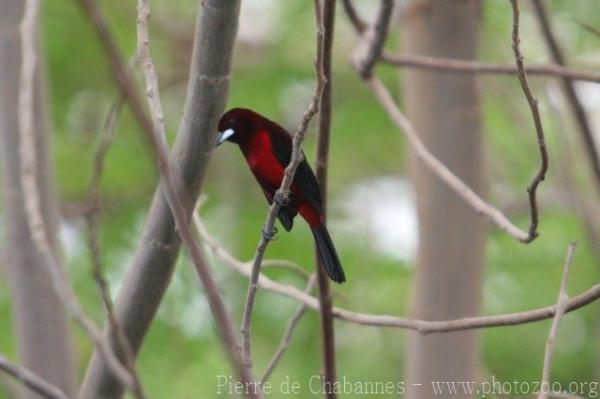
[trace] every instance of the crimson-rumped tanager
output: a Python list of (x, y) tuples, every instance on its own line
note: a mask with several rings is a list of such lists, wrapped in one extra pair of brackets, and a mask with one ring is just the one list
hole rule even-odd
[[(276, 123), (248, 109), (235, 108), (226, 112), (220, 119), (218, 145), (228, 141), (238, 144), (251, 170), (262, 189), (269, 203), (272, 204), (276, 192), (281, 185), (285, 169), (290, 162), (292, 151), (292, 136), (283, 128)], [(298, 167), (289, 191), (289, 199), (281, 207), (278, 214), (278, 218), (286, 230), (290, 231), (293, 226), (293, 219), (299, 213), (309, 225), (315, 240), (321, 262), (328, 276), (334, 281), (340, 283), (345, 282), (345, 276), (333, 243), (324, 223), (324, 219), (321, 192), (319, 184), (307, 161), (304, 158)]]

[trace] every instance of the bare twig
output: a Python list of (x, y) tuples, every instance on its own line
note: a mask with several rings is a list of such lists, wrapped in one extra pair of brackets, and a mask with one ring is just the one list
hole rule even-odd
[[(264, 372), (260, 382), (261, 386), (265, 384), (265, 383), (270, 377), (275, 368), (289, 347), (292, 336), (299, 322), (306, 312), (308, 307), (304, 304), (300, 304), (297, 309), (288, 322), (284, 333), (280, 343), (268, 364)], [(304, 292), (309, 293), (314, 287), (316, 280), (314, 275), (310, 277)]]
[[(561, 82), (563, 92), (574, 118), (581, 136), (588, 159), (596, 181), (596, 189), (600, 191), (600, 157), (598, 153), (593, 131), (588, 120), (585, 110), (578, 97), (575, 89), (573, 79), (564, 75)], [(552, 59), (558, 66), (562, 67), (566, 66), (566, 61), (555, 34), (554, 33), (543, 1), (539, 0), (532, 0), (533, 8)]]
[(358, 14), (351, 1), (352, 0), (342, 0), (342, 2), (345, 12), (358, 34), (363, 34), (366, 29), (368, 28), (368, 24), (364, 21), (362, 19)]
[[(320, 106), (318, 118), (316, 175), (321, 191), (321, 197), (323, 201), (323, 222), (326, 223), (327, 207), (327, 177), (331, 129), (332, 97), (332, 51), (334, 35), (336, 0), (322, 0), (315, 3), (316, 18), (318, 25), (323, 27), (323, 37), (319, 46), (322, 52), (322, 58), (321, 71), (324, 82), (321, 93)], [(332, 306), (333, 298), (328, 277), (323, 267), (315, 244), (315, 263), (319, 292), (321, 331), (321, 341), (323, 364), (323, 383), (332, 387), (336, 380), (336, 365), (335, 342), (334, 319), (332, 315)], [(374, 63), (369, 59), (359, 65), (364, 66), (363, 73), (371, 74)], [(335, 399), (336, 395), (335, 391), (331, 389), (326, 389), (326, 398)], [(388, 26), (376, 30), (377, 35), (384, 34)], [(382, 7), (383, 14), (385, 5), (389, 1), (383, 0)], [(375, 53), (373, 60), (377, 58)]]
[[(285, 170), (282, 184), (275, 194), (273, 202), (269, 209), (267, 219), (263, 229), (263, 233), (256, 250), (243, 314), (241, 330), (242, 340), (242, 352), (243, 360), (247, 365), (251, 365), (251, 349), (250, 332), (253, 307), (257, 289), (261, 265), (267, 245), (274, 235), (274, 222), (282, 204), (286, 201), (291, 184), (297, 168), (304, 158), (300, 147), (305, 137), (308, 124), (319, 109), (319, 102), (324, 83), (321, 66), (322, 62), (322, 53), (318, 47), (315, 65), (317, 72), (317, 82), (310, 102), (302, 117), (301, 121), (293, 135), (293, 147), (290, 161)], [(317, 44), (322, 40), (323, 28), (319, 25), (317, 29)]]
[(93, 172), (88, 189), (87, 194), (85, 217), (87, 222), (87, 243), (91, 254), (93, 269), (93, 275), (99, 290), (101, 299), (105, 309), (110, 329), (124, 356), (124, 365), (129, 371), (133, 379), (135, 394), (137, 398), (146, 398), (145, 394), (135, 367), (135, 355), (127, 338), (119, 324), (113, 312), (113, 304), (110, 294), (108, 284), (104, 275), (101, 251), (98, 236), (99, 225), (98, 214), (100, 206), (99, 193), (99, 186), (104, 168), (104, 161), (113, 139), (117, 122), (125, 100), (121, 95), (111, 106), (107, 115), (98, 147), (93, 160)]
[[(470, 73), (504, 75), (518, 75), (518, 69), (516, 65), (512, 64), (493, 63), (468, 60), (463, 60), (417, 55), (392, 54), (381, 50), (380, 61), (393, 66), (435, 70), (444, 72), (459, 73)], [(525, 65), (525, 70), (528, 75), (536, 75), (563, 78), (600, 83), (600, 73), (592, 70), (576, 69), (554, 64)], [(369, 26), (358, 14), (351, 0), (343, 0), (344, 11), (355, 30), (361, 36)], [(591, 27), (580, 22), (582, 26), (589, 29)]]
[[(532, 210), (532, 223), (527, 233), (515, 225), (499, 210), (486, 202), (452, 172), (429, 151), (422, 141), (412, 125), (396, 105), (389, 92), (377, 77), (372, 76), (365, 81), (369, 87), (393, 121), (402, 130), (418, 156), (431, 171), (435, 174), (462, 198), (479, 214), (485, 216), (494, 222), (499, 228), (520, 241), (526, 243), (531, 242), (537, 234), (537, 225), (538, 221), (537, 208), (535, 201), (535, 189), (539, 181), (529, 187), (530, 199)], [(547, 154), (543, 145), (543, 133), (542, 131), (540, 146), (543, 151), (545, 162), (543, 166), (547, 169)], [(523, 65), (521, 59), (519, 69), (523, 75)], [(347, 2), (352, 10), (351, 3)], [(543, 178), (543, 174), (537, 177)]]
[(501, 211), (486, 202), (480, 197), (451, 171), (431, 153), (423, 143), (411, 123), (400, 110), (395, 103), (389, 92), (377, 77), (373, 77), (366, 82), (371, 90), (395, 124), (402, 130), (417, 155), (429, 169), (470, 205), (477, 213), (488, 218), (496, 224), (499, 228), (520, 241), (527, 242), (528, 236), (527, 232), (514, 225)]
[[(548, 306), (527, 311), (491, 316), (468, 317), (450, 320), (432, 321), (399, 317), (356, 312), (333, 306), (332, 312), (334, 317), (353, 323), (368, 326), (380, 326), (412, 330), (425, 334), (438, 333), (524, 324), (553, 318), (556, 311), (556, 305)], [(261, 273), (257, 284), (263, 289), (294, 300), (304, 304), (313, 310), (319, 311), (319, 304), (318, 299), (291, 285), (276, 282)], [(194, 218), (196, 227), (202, 239), (216, 256), (244, 276), (250, 277), (251, 273), (250, 265), (235, 258), (222, 247), (209, 233), (199, 216), (195, 213)], [(596, 284), (580, 294), (569, 299), (565, 313), (571, 312), (598, 300), (600, 296), (600, 284)]]
[[(217, 324), (222, 342), (232, 364), (236, 370), (243, 383), (249, 387), (249, 396), (255, 398), (262, 398), (262, 390), (258, 387), (250, 385), (255, 382), (250, 363), (242, 362), (232, 320), (228, 313), (217, 286), (213, 278), (199, 246), (190, 230), (185, 210), (180, 200), (175, 183), (175, 178), (169, 164), (168, 149), (162, 109), (159, 97), (158, 84), (158, 77), (149, 51), (148, 20), (150, 12), (147, 0), (138, 0), (138, 49), (147, 85), (146, 90), (152, 121), (152, 131), (144, 131), (154, 151), (161, 177), (161, 185), (176, 222), (178, 231), (194, 265), (204, 287), (210, 307)], [(124, 76), (127, 83), (123, 85), (123, 89), (127, 91), (129, 96), (136, 96), (137, 92), (131, 77), (123, 69), (121, 63), (119, 75)]]
[(592, 34), (597, 37), (600, 38), (600, 30), (597, 28), (586, 22), (576, 19), (574, 21), (584, 29)]
[(19, 97), (19, 109), (18, 116), (20, 137), (21, 141), (19, 148), (21, 159), (21, 182), (25, 204), (28, 227), (33, 240), (44, 259), (50, 275), (52, 284), (58, 297), (74, 318), (82, 327), (100, 351), (114, 375), (126, 386), (133, 389), (133, 379), (128, 371), (119, 361), (104, 338), (93, 320), (86, 315), (72, 290), (59, 266), (51, 247), (46, 228), (41, 211), (39, 189), (37, 182), (36, 171), (34, 123), (33, 102), (34, 79), (36, 66), (35, 38), (39, 6), (39, 0), (27, 0), (23, 19), (20, 28), (21, 36), (22, 58)]
[(68, 396), (59, 388), (51, 384), (26, 368), (11, 363), (8, 359), (1, 355), (0, 356), (0, 370), (2, 370), (19, 381), (31, 390), (48, 399), (68, 399)]
[(262, 261), (262, 266), (261, 266), (263, 270), (267, 268), (277, 268), (286, 269), (291, 271), (301, 277), (307, 280), (310, 276), (310, 273), (306, 270), (297, 264), (288, 260), (280, 259), (267, 259)]
[(597, 228), (600, 224), (600, 216), (592, 200), (588, 197), (588, 193), (583, 190), (577, 180), (575, 167), (576, 163), (573, 151), (573, 145), (568, 135), (562, 134), (566, 128), (560, 111), (551, 100), (548, 104), (551, 110), (550, 115), (551, 115), (559, 133), (555, 134), (559, 144), (558, 146), (561, 150), (558, 157), (560, 168), (560, 178), (564, 193), (567, 193), (568, 204), (575, 210), (584, 226), (588, 244), (597, 260), (600, 260), (600, 248), (597, 243), (600, 243), (600, 234)]
[[(362, 43), (357, 46), (354, 57), (355, 67), (362, 78), (367, 79), (371, 77), (375, 65), (380, 58), (387, 36), (394, 4), (394, 0), (381, 0), (381, 5), (375, 23), (362, 32), (361, 39)], [(351, 6), (346, 6), (346, 10), (354, 10)], [(358, 19), (353, 19), (353, 21), (358, 21)], [(349, 15), (353, 15), (351, 12)]]
[(560, 321), (568, 305), (569, 299), (567, 291), (568, 279), (576, 244), (574, 241), (569, 246), (567, 251), (561, 283), (552, 324), (546, 344), (540, 393), (538, 396), (539, 399), (547, 399), (550, 386), (550, 376), (554, 349)]
[[(510, 76), (514, 76), (518, 74), (518, 68), (514, 65), (455, 59), (434, 57), (418, 55), (392, 54), (383, 52), (381, 56), (381, 62), (394, 66), (424, 69), (453, 73), (505, 75)], [(555, 77), (556, 78), (568, 78), (574, 80), (587, 81), (595, 83), (600, 83), (600, 73), (590, 70), (575, 69), (553, 64), (534, 64), (525, 66), (525, 71), (529, 75)]]
[(541, 119), (539, 112), (537, 100), (533, 95), (530, 88), (524, 66), (523, 57), (520, 51), (519, 22), (520, 14), (519, 9), (518, 0), (511, 0), (511, 4), (513, 12), (512, 46), (518, 71), (518, 75), (521, 86), (530, 107), (535, 126), (540, 156), (540, 165), (537, 173), (527, 188), (529, 196), (530, 210), (530, 223), (528, 235), (523, 242), (528, 243), (534, 240), (538, 235), (537, 227), (539, 223), (538, 208), (536, 198), (538, 185), (544, 180), (548, 167), (548, 154)]

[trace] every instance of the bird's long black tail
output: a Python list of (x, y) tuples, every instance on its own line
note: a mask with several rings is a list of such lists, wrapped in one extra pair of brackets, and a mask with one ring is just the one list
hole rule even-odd
[(324, 223), (319, 226), (311, 229), (314, 237), (321, 262), (326, 272), (330, 279), (338, 283), (341, 283), (345, 281), (345, 275), (341, 265), (333, 243)]

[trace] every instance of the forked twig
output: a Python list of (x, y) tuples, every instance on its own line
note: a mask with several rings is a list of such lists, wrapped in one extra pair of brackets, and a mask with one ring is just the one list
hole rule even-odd
[[(302, 318), (308, 309), (305, 304), (300, 304), (297, 309), (288, 322), (284, 333), (280, 343), (264, 371), (260, 381), (261, 386), (265, 384), (265, 383), (270, 377), (275, 368), (289, 347), (293, 333)], [(310, 278), (304, 291), (308, 294), (313, 289), (316, 282), (316, 276), (312, 275)]]
[(377, 18), (375, 23), (362, 32), (361, 39), (362, 43), (356, 48), (355, 62), (355, 66), (361, 78), (366, 79), (370, 78), (373, 72), (374, 67), (379, 60), (388, 34), (388, 30), (392, 14), (394, 4), (394, 0), (380, 0), (381, 4)]

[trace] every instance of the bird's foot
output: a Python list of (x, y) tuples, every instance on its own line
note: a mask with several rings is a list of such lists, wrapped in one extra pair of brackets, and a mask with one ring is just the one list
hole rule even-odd
[(274, 198), (274, 202), (280, 206), (280, 207), (284, 207), (288, 205), (289, 203), (289, 193), (287, 192), (281, 192), (278, 190), (275, 194)]
[(277, 240), (277, 235), (278, 231), (277, 227), (273, 226), (271, 230), (272, 231), (268, 231), (266, 227), (267, 226), (265, 226), (262, 231), (263, 237), (268, 241), (272, 241)]

